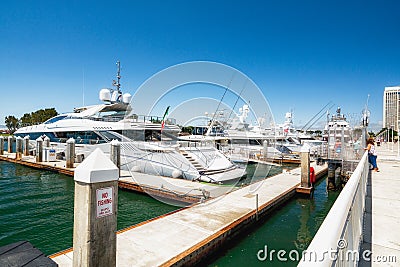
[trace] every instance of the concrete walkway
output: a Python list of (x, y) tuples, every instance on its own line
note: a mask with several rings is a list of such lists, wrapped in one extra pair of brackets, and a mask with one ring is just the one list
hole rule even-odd
[(395, 144), (392, 152), (392, 143), (377, 147), (378, 156), (377, 161), (380, 172), (375, 172), (371, 171), (367, 188), (366, 209), (364, 220), (364, 242), (362, 245), (362, 251), (368, 250), (372, 252), (371, 258), (370, 262), (362, 260), (359, 266), (400, 266), (400, 199), (399, 195), (400, 191), (400, 161), (397, 156), (397, 145)]

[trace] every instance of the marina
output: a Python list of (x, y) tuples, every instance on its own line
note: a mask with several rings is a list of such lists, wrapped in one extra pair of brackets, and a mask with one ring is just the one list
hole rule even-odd
[(4, 1), (1, 14), (0, 71), (1, 90), (0, 113), (0, 267), (76, 267), (191, 266), (364, 267), (400, 267), (400, 196), (400, 88), (399, 81), (400, 1), (367, 2), (267, 1), (59, 1), (44, 0), (40, 1)]
[[(329, 137), (333, 128), (333, 140), (337, 141), (341, 134), (341, 150), (328, 138), (327, 143), (320, 142), (315, 148), (312, 140), (304, 143), (294, 140), (295, 136), (289, 119), (281, 130), (288, 129), (287, 134), (279, 143), (273, 140), (273, 135), (258, 135), (257, 139), (248, 139), (250, 146), (242, 145), (245, 139), (248, 129), (227, 142), (225, 137), (203, 135), (176, 140), (150, 140), (134, 141), (126, 136), (133, 132), (118, 129), (120, 121), (125, 124), (126, 117), (115, 117), (111, 122), (100, 117), (94, 120), (94, 114), (102, 110), (115, 111), (115, 105), (124, 105), (113, 101), (109, 104), (79, 109), (78, 113), (53, 118), (38, 126), (29, 126), (17, 131), (17, 138), (7, 137), (7, 144), (0, 138), (1, 146), (7, 148), (0, 156), (0, 160), (44, 171), (50, 171), (74, 177), (75, 184), (75, 213), (85, 217), (93, 216), (90, 210), (92, 200), (84, 200), (86, 211), (77, 212), (77, 196), (83, 197), (86, 193), (77, 193), (84, 184), (90, 188), (96, 188), (102, 184), (90, 186), (91, 182), (80, 184), (87, 179), (108, 179), (106, 173), (115, 173), (114, 182), (108, 182), (102, 187), (113, 188), (114, 184), (121, 189), (149, 195), (157, 200), (173, 205), (181, 205), (186, 207), (119, 230), (116, 236), (111, 229), (118, 221), (111, 211), (105, 218), (114, 218), (111, 223), (102, 223), (112, 242), (111, 249), (101, 254), (112, 264), (114, 258), (117, 266), (151, 266), (192, 265), (201, 263), (239, 236), (253, 228), (269, 214), (297, 196), (312, 197), (319, 179), (328, 174), (326, 188), (333, 184), (335, 190), (343, 185), (358, 164), (351, 142), (356, 137), (348, 135), (345, 140), (342, 127), (336, 124), (328, 125), (327, 133)], [(81, 257), (74, 257), (74, 249), (70, 248), (53, 254), (49, 257), (60, 266), (74, 266)], [(163, 135), (162, 125), (145, 120), (138, 132), (150, 128), (149, 136)], [(84, 127), (93, 121), (109, 127), (106, 131), (94, 130), (90, 135), (86, 129), (77, 131), (75, 125), (79, 122)], [(233, 155), (241, 162), (253, 164), (253, 172), (231, 162)], [(74, 231), (87, 232), (81, 227), (90, 227), (91, 222), (87, 225), (79, 224), (83, 219), (74, 218)], [(289, 159), (275, 148), (284, 146), (296, 156)], [(160, 247), (163, 240), (168, 240), (169, 246), (163, 248), (162, 253), (156, 253), (153, 248)], [(283, 169), (283, 162), (298, 163), (300, 167)], [(41, 135), (31, 142), (29, 136), (33, 130)], [(103, 261), (97, 257), (88, 257), (87, 261)], [(68, 126), (64, 131), (58, 122), (65, 122)], [(339, 110), (337, 120), (345, 121)], [(282, 144), (284, 140), (293, 142), (292, 146)], [(72, 137), (68, 127), (75, 128)], [(116, 93), (121, 95), (117, 82)], [(81, 245), (92, 241), (81, 240)], [(59, 138), (65, 131), (65, 139)], [(94, 224), (98, 219), (90, 217)], [(270, 155), (279, 152), (276, 158)], [(107, 98), (100, 92), (100, 98)], [(90, 251), (81, 255), (91, 255)], [(89, 126), (92, 130), (98, 126)], [(116, 207), (107, 209), (113, 211)], [(311, 162), (312, 155), (315, 161)]]
[[(233, 185), (212, 183), (158, 176), (130, 170), (118, 169), (117, 182), (119, 188), (140, 193), (144, 196), (148, 194), (157, 200), (170, 204), (179, 204), (188, 207), (180, 209), (171, 208), (171, 212), (142, 221), (137, 224), (133, 223), (118, 231), (115, 238), (115, 257), (117, 266), (154, 266), (189, 265), (209, 263), (209, 259), (218, 257), (217, 251), (229, 249), (229, 244), (251, 229), (257, 228), (258, 222), (266, 220), (268, 214), (278, 212), (286, 204), (303, 194), (307, 197), (313, 196), (319, 184), (328, 189), (333, 182), (336, 189), (348, 180), (353, 181), (348, 175), (359, 172), (360, 164), (365, 164), (365, 153), (359, 164), (350, 141), (355, 139), (353, 135), (341, 136), (343, 146), (339, 150), (334, 146), (327, 146), (328, 153), (335, 157), (321, 161), (310, 162), (311, 148), (304, 144), (299, 152), (300, 167), (284, 169), (281, 165), (253, 164), (254, 170), (245, 169), (250, 178)], [(92, 153), (81, 162), (76, 162), (76, 156), (72, 161), (72, 165), (67, 169), (69, 154), (75, 155), (74, 151), (68, 152), (73, 146), (67, 143), (65, 159), (50, 158), (44, 154), (42, 159), (32, 155), (25, 155), (27, 144), (21, 145), (22, 139), (18, 137), (14, 146), (11, 139), (7, 139), (7, 151), (1, 151), (0, 160), (8, 164), (21, 165), (42, 171), (53, 172), (76, 177), (76, 170), (91, 161)], [(60, 266), (73, 266), (74, 250), (70, 248), (51, 255), (50, 258)], [(108, 143), (110, 154), (106, 155), (98, 149), (93, 154), (99, 153), (114, 166), (119, 166), (122, 158), (114, 158), (118, 153), (119, 143)], [(310, 237), (296, 248), (297, 253), (304, 253), (311, 241)], [(156, 253), (153, 249), (162, 246), (163, 240), (168, 240), (168, 247), (163, 247), (162, 253)], [(334, 131), (343, 133), (343, 129), (334, 124)], [(317, 181), (322, 177), (326, 178), (322, 184)], [(340, 174), (334, 169), (331, 165), (340, 169)], [(310, 215), (302, 214), (306, 220)], [(254, 175), (259, 175), (258, 179), (254, 179)], [(51, 149), (47, 147), (38, 150)], [(303, 228), (303, 235), (307, 231)], [(136, 255), (143, 255), (139, 259)], [(380, 149), (388, 148), (381, 146)]]

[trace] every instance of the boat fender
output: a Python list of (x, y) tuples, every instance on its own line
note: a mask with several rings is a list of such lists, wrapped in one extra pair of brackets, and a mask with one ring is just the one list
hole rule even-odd
[(181, 178), (182, 176), (182, 172), (179, 170), (176, 169), (172, 171), (172, 177), (175, 178)]
[(313, 184), (316, 182), (315, 171), (313, 167), (310, 167), (310, 183)]
[(134, 172), (140, 172), (141, 170), (140, 166), (133, 166), (131, 170)]

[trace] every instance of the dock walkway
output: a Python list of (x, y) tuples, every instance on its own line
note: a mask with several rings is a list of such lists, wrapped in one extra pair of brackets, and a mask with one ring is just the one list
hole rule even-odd
[(399, 266), (400, 262), (400, 203), (399, 193), (400, 191), (400, 161), (397, 155), (397, 146), (395, 145), (392, 152), (392, 144), (387, 143), (377, 147), (378, 156), (377, 161), (380, 172), (371, 172), (367, 187), (366, 208), (364, 216), (364, 241), (362, 245), (362, 251), (368, 250), (372, 252), (372, 262), (361, 261), (359, 266)]
[[(262, 216), (294, 195), (296, 190), (300, 183), (300, 168), (271, 177), (267, 179), (234, 191), (203, 203), (195, 205), (121, 231), (117, 234), (117, 266), (164, 266), (190, 264), (197, 262), (200, 258), (208, 253), (212, 252), (224, 242), (234, 237), (242, 228), (255, 222), (258, 216)], [(72, 249), (56, 254), (51, 257), (61, 267), (72, 266), (73, 252)], [(318, 166), (312, 163), (318, 177), (323, 176), (327, 171), (327, 166)], [(258, 197), (258, 209), (255, 205)]]

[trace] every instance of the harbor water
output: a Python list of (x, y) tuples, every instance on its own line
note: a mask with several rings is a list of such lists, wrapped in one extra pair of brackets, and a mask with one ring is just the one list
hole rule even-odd
[[(22, 240), (27, 240), (48, 255), (72, 247), (74, 184), (73, 178), (60, 174), (30, 168), (7, 162), (0, 161), (0, 246)], [(254, 229), (236, 239), (232, 242), (207, 263), (211, 266), (258, 266), (265, 265), (272, 262), (260, 261), (257, 257), (257, 252), (265, 247), (277, 250), (281, 249), (290, 250), (295, 249), (300, 252), (306, 248), (328, 212), (338, 193), (326, 191), (325, 178), (316, 189), (314, 199), (295, 198), (279, 209), (268, 216)], [(118, 209), (118, 229), (122, 229), (180, 208), (162, 203), (148, 196), (127, 191), (119, 190)], [(273, 261), (273, 266), (296, 266), (292, 260), (284, 263)], [(273, 175), (282, 171), (282, 167), (273, 166), (268, 175)], [(247, 165), (247, 174), (252, 175), (256, 165)], [(284, 169), (291, 168), (285, 165)], [(248, 183), (245, 179), (242, 183)]]
[[(74, 182), (72, 177), (47, 171), (38, 170), (0, 160), (0, 246), (23, 240), (28, 241), (48, 255), (72, 247), (74, 194)], [(118, 199), (118, 229), (122, 229), (177, 209), (177, 207), (167, 205), (145, 195), (119, 190)]]
[[(213, 257), (208, 261), (207, 265), (221, 267), (228, 266), (297, 266), (299, 258), (300, 260), (302, 253), (308, 246), (340, 192), (326, 191), (326, 178), (320, 180), (316, 187), (313, 198), (296, 197), (290, 200), (281, 207), (268, 215), (254, 228), (250, 231), (239, 236), (224, 249), (224, 251)], [(286, 251), (284, 255), (278, 258), (277, 254), (279, 250)]]

